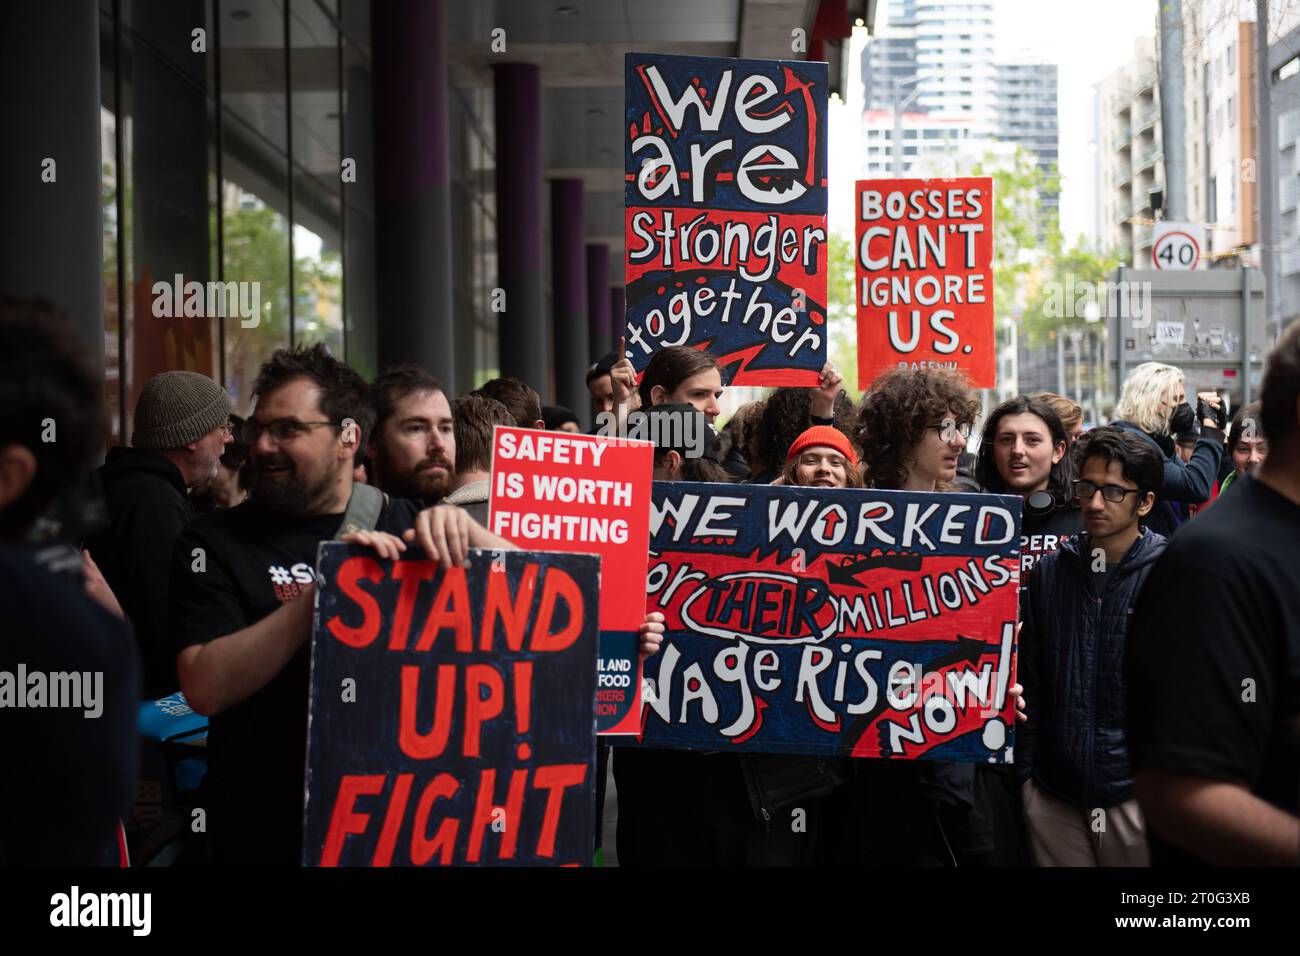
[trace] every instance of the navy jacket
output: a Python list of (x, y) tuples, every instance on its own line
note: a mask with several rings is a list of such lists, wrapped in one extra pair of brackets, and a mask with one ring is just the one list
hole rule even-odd
[(1015, 760), (1021, 781), (1032, 776), (1035, 782), (1057, 798), (1080, 807), (1112, 807), (1135, 795), (1125, 731), (1126, 716), (1123, 662), (1129, 619), (1144, 584), (1167, 539), (1145, 528), (1122, 561), (1107, 573), (1101, 599), (1094, 597), (1090, 585), (1092, 557), (1087, 531), (1064, 539), (1058, 551), (1043, 556), (1034, 567), (1022, 613), (1018, 673), (1024, 689), (1028, 720), (1017, 732)]
[(1212, 497), (1224, 452), (1224, 437), (1220, 430), (1203, 427), (1197, 441), (1190, 461), (1185, 463), (1175, 454), (1166, 454), (1153, 437), (1134, 424), (1123, 420), (1111, 422), (1113, 426), (1139, 434), (1154, 446), (1164, 459), (1163, 486), (1158, 495), (1157, 503), (1143, 524), (1153, 531), (1166, 537), (1170, 536), (1181, 522), (1181, 513), (1172, 503), (1202, 504)]

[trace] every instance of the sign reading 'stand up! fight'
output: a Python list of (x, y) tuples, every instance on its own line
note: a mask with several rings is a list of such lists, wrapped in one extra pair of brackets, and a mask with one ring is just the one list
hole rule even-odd
[(996, 384), (993, 285), (993, 199), (991, 178), (960, 178), (952, 179), (882, 179), (857, 182), (856, 276), (858, 379), (863, 388), (889, 367), (945, 367), (963, 370), (976, 388), (993, 388)]
[(321, 544), (313, 642), (303, 862), (311, 866), (588, 865), (594, 856), (595, 748), (594, 715), (598, 558), (591, 555), (471, 550), (464, 566), (445, 569), (429, 559), (381, 560), (366, 548), (331, 542)]
[(646, 661), (642, 744), (653, 747), (784, 754), (820, 754), (874, 758), (1006, 762), (1012, 755), (1017, 605), (1020, 497), (671, 482), (654, 483), (647, 607), (666, 615), (664, 648)]
[(827, 167), (828, 65), (815, 62), (730, 59), (630, 53), (625, 60), (626, 353), (639, 374), (658, 350), (671, 346), (707, 347), (718, 359), (727, 380), (736, 385), (813, 386), (826, 359)]

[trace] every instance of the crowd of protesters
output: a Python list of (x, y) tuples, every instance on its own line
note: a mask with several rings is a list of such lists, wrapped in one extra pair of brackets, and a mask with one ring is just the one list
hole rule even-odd
[[(706, 351), (675, 346), (657, 352), (639, 379), (621, 350), (600, 358), (586, 374), (594, 414), (703, 417), (702, 447), (664, 438), (654, 452), (655, 479), (1021, 496), (1018, 735), (1013, 766), (620, 748), (600, 748), (600, 784), (609, 760), (617, 787), (617, 851), (621, 865), (1111, 865), (1300, 863), (1300, 561), (1300, 325), (1283, 334), (1270, 355), (1259, 399), (1229, 415), (1219, 394), (1205, 391), (1188, 403), (1181, 371), (1155, 362), (1138, 366), (1125, 381), (1112, 424), (1085, 430), (1080, 407), (1059, 395), (1015, 396), (979, 422), (978, 395), (956, 371), (896, 368), (878, 377), (855, 403), (829, 363), (813, 388), (783, 388), (740, 408), (718, 432), (727, 371)], [(457, 397), (416, 366), (387, 369), (371, 383), (319, 346), (276, 351), (259, 369), (247, 418), (238, 418), (223, 388), (198, 372), (162, 372), (141, 389), (129, 438), (94, 469), (104, 443), (102, 386), (47, 303), (0, 298), (0, 550), (11, 625), (0, 640), (0, 671), (16, 666), (104, 673), (103, 718), (85, 722), (57, 709), (13, 711), (0, 735), (0, 763), (20, 769), (1, 795), (0, 862), (101, 864), (118, 861), (118, 822), (130, 811), (137, 761), (136, 704), (178, 693), (210, 722), (203, 798), (208, 820), (203, 858), (219, 864), (296, 864), (301, 858), (304, 747), (317, 544), (337, 538), (393, 559), (415, 548), (445, 567), (463, 563), (469, 549), (511, 547), (486, 527), (493, 429), (498, 425), (578, 432), (580, 418), (516, 379), (498, 378)], [(664, 618), (648, 613), (639, 633), (643, 658), (661, 649)]]

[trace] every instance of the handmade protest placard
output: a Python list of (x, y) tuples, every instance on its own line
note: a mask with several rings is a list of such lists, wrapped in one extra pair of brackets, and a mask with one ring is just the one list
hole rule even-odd
[(631, 53), (625, 59), (626, 354), (639, 374), (658, 350), (670, 346), (706, 347), (718, 358), (726, 381), (736, 385), (813, 386), (826, 359), (827, 193), (827, 63), (713, 58)]
[(652, 508), (648, 606), (667, 615), (664, 646), (645, 662), (642, 744), (653, 747), (907, 759), (1009, 762), (1012, 754), (1014, 668), (1020, 497), (768, 486), (655, 482)]
[(597, 727), (601, 734), (630, 734), (638, 732), (639, 687), (638, 629), (643, 621), (649, 529), (648, 521), (654, 445), (650, 442), (497, 426), (494, 434), (488, 528), (522, 548), (596, 554), (602, 556), (599, 607), (600, 630), (596, 698)]
[(594, 707), (599, 559), (590, 555), (471, 550), (465, 566), (444, 570), (428, 560), (381, 561), (368, 549), (331, 542), (320, 545), (313, 641), (303, 861), (306, 866), (587, 865), (594, 857), (595, 756)]
[(993, 388), (996, 384), (993, 285), (993, 197), (990, 177), (946, 179), (890, 179), (857, 181), (856, 273), (858, 381), (864, 387), (886, 369), (894, 366), (955, 368), (964, 371), (976, 388)]

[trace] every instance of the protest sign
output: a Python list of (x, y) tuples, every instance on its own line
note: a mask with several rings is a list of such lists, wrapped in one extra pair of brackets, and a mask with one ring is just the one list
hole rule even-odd
[(380, 561), (366, 548), (322, 542), (318, 563), (320, 578), (314, 621), (303, 859), (305, 865), (586, 865), (594, 855), (595, 753), (594, 712), (598, 557), (583, 555), (471, 550), (465, 566), (444, 570), (428, 560)]
[(726, 381), (736, 385), (815, 386), (827, 354), (826, 316), (828, 64), (799, 61), (751, 60), (629, 53), (625, 60), (626, 354), (639, 374), (660, 348), (677, 345), (709, 349), (718, 359)]
[(596, 700), (597, 727), (601, 734), (629, 734), (638, 731), (639, 672), (638, 629), (643, 621), (648, 541), (648, 518), (654, 446), (648, 442), (496, 426), (494, 436), (488, 528), (522, 548), (601, 555), (600, 629)]
[(1013, 738), (1014, 645), (1017, 605), (1020, 497), (656, 481), (652, 506), (648, 606), (667, 615), (664, 647), (645, 662), (642, 743), (652, 747), (971, 761), (1009, 762)]
[(992, 260), (993, 254), (993, 199), (991, 178), (865, 180), (857, 182), (856, 271), (858, 381), (864, 387), (892, 366), (953, 368), (964, 371), (976, 388), (994, 388), (996, 381)]

